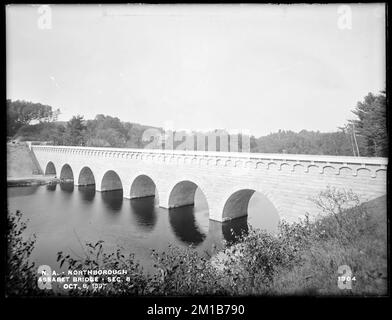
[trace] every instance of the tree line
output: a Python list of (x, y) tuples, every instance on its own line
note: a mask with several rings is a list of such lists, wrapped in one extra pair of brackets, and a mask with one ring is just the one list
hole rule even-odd
[[(377, 94), (369, 93), (363, 100), (358, 102), (352, 112), (355, 118), (350, 120), (335, 132), (324, 132), (303, 130), (299, 132), (281, 130), (262, 137), (250, 136), (250, 152), (271, 153), (306, 154), (356, 156), (376, 156), (387, 157), (388, 150), (386, 93), (383, 91)], [(99, 114), (93, 119), (86, 120), (80, 115), (73, 116), (68, 122), (57, 121), (60, 110), (55, 110), (50, 106), (20, 100), (12, 101), (7, 99), (7, 135), (9, 139), (19, 138), (20, 140), (49, 141), (55, 145), (72, 145), (96, 147), (143, 148), (152, 141), (143, 141), (143, 133), (148, 129), (155, 129), (163, 133), (163, 129), (122, 121), (118, 118), (107, 115)], [(183, 142), (175, 141), (174, 148)], [(215, 130), (221, 134), (224, 130)], [(186, 133), (182, 133), (185, 141)]]

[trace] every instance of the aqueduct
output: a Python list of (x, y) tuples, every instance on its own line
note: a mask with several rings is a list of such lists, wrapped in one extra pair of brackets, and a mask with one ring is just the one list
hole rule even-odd
[(276, 154), (209, 152), (195, 151), (131, 149), (30, 145), (43, 172), (48, 175), (55, 175), (61, 179), (73, 180), (74, 185), (95, 185), (96, 191), (123, 190), (123, 197), (131, 199), (158, 195), (159, 207), (170, 208), (193, 205), (195, 192), (198, 187), (203, 192), (208, 203), (210, 219), (218, 221), (224, 221), (247, 215), (248, 203), (254, 192), (262, 193), (273, 204), (281, 218), (292, 221), (306, 213), (317, 214), (317, 208), (311, 199), (328, 186), (350, 189), (359, 195), (364, 202), (386, 194), (387, 158), (381, 158)]

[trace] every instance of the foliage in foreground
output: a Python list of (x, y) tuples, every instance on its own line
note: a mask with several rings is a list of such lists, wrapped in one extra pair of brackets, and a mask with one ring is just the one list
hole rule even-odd
[[(386, 218), (385, 197), (380, 200), (361, 205), (358, 196), (349, 191), (340, 191), (329, 187), (326, 191), (320, 193), (318, 198), (314, 200), (324, 213), (323, 217), (318, 219), (312, 223), (306, 222), (309, 231), (304, 235), (309, 244), (301, 254), (299, 263), (288, 269), (278, 270), (274, 277), (272, 286), (275, 293), (296, 294), (359, 295), (385, 295), (387, 291), (387, 222)], [(342, 290), (337, 287), (338, 267), (346, 264), (351, 268), (352, 274), (356, 280), (352, 282), (352, 290)]]
[(34, 263), (30, 262), (29, 258), (35, 245), (36, 239), (34, 235), (30, 239), (25, 239), (23, 233), (27, 227), (27, 222), (23, 220), (22, 214), (19, 210), (13, 214), (7, 213), (7, 224), (6, 228), (7, 236), (7, 256), (6, 285), (6, 296), (17, 296), (40, 295), (44, 293), (36, 287), (37, 282), (36, 271)]
[[(328, 188), (313, 200), (323, 212), (322, 216), (312, 221), (308, 217), (295, 223), (282, 222), (279, 227), (279, 233), (274, 236), (260, 230), (250, 228), (248, 234), (243, 234), (236, 243), (217, 255), (210, 259), (189, 248), (170, 247), (167, 252), (151, 252), (155, 262), (154, 268), (155, 272), (147, 274), (135, 259), (133, 254), (126, 254), (119, 249), (114, 252), (104, 252), (103, 241), (86, 244), (83, 257), (75, 258), (59, 251), (58, 256), (60, 267), (64, 264), (71, 270), (126, 269), (130, 282), (107, 282), (104, 290), (95, 290), (90, 289), (69, 291), (71, 295), (216, 295), (291, 295), (295, 294), (330, 295), (382, 295), (387, 293), (387, 247), (385, 207), (373, 207), (369, 204), (360, 204), (358, 197), (350, 191), (344, 191)], [(349, 265), (356, 280), (352, 284), (352, 290), (342, 290), (338, 288), (338, 267), (342, 265)], [(27, 278), (19, 283), (31, 282)]]
[[(219, 258), (207, 259), (190, 249), (180, 249), (172, 246), (167, 253), (153, 253), (156, 263), (157, 274), (146, 276), (134, 261), (132, 256), (120, 266), (132, 271), (131, 289), (125, 284), (108, 286), (109, 291), (114, 294), (192, 295), (196, 294), (253, 295), (311, 294), (322, 295), (377, 295), (386, 294), (387, 286), (387, 253), (386, 222), (380, 216), (385, 213), (385, 208), (372, 208), (370, 204), (362, 205), (357, 195), (349, 191), (326, 188), (314, 201), (324, 214), (311, 222), (308, 216), (296, 223), (281, 222), (278, 235), (274, 236), (261, 230), (253, 229), (239, 238), (237, 243), (227, 248)], [(342, 265), (349, 265), (356, 280), (352, 284), (352, 290), (342, 290), (338, 288), (338, 267)], [(100, 267), (121, 267), (113, 264), (121, 254), (118, 250), (117, 257), (104, 256), (109, 260), (99, 262)], [(95, 268), (92, 264), (88, 265), (90, 258), (85, 261), (78, 260), (78, 268)], [(99, 249), (90, 251), (86, 257), (91, 257), (102, 249), (100, 242)], [(61, 255), (62, 262), (70, 262)]]

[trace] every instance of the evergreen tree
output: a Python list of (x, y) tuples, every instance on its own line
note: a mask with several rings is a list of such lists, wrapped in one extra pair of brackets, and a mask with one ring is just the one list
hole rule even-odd
[(353, 126), (356, 135), (362, 138), (363, 143), (360, 144), (360, 150), (362, 150), (361, 156), (381, 156), (383, 157), (387, 156), (388, 150), (387, 122), (386, 113), (386, 96), (384, 91), (377, 95), (370, 93), (365, 97), (363, 102), (358, 102), (356, 107), (352, 112), (359, 118), (348, 122)]
[(65, 141), (64, 141), (66, 145), (81, 146), (85, 145), (85, 139), (86, 125), (85, 125), (83, 116), (77, 115), (78, 116), (73, 116), (71, 120), (68, 121), (65, 132)]

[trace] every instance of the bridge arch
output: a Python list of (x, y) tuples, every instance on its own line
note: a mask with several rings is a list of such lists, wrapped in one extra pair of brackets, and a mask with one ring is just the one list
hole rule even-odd
[(229, 196), (225, 203), (223, 210), (223, 219), (226, 220), (246, 216), (248, 215), (248, 205), (251, 198), (256, 191), (253, 189), (242, 189), (235, 192)]
[(198, 188), (201, 192), (206, 200), (207, 202), (207, 196), (197, 184), (189, 180), (184, 180), (175, 184), (171, 190), (169, 196), (168, 207), (173, 208), (185, 206), (194, 206), (195, 202), (195, 195)]
[(116, 172), (112, 170), (108, 170), (103, 176), (101, 182), (101, 187), (100, 191), (101, 191), (122, 190), (123, 188), (121, 180), (119, 176)]
[(56, 169), (54, 163), (51, 161), (49, 161), (46, 166), (45, 171), (45, 175), (56, 175)]
[(60, 179), (63, 180), (69, 181), (74, 179), (73, 171), (70, 165), (68, 164), (64, 164), (62, 167), (60, 174)]
[[(251, 219), (255, 218), (269, 229), (275, 229), (280, 219), (279, 209), (271, 197), (263, 192), (259, 192), (256, 188), (244, 188), (235, 191), (229, 194), (224, 203), (222, 214), (223, 221), (249, 216), (250, 211), (257, 211), (256, 213), (257, 217), (253, 216), (254, 212)], [(249, 209), (249, 205), (252, 198), (252, 209)], [(263, 211), (260, 214), (259, 211)]]
[(78, 181), (78, 185), (84, 186), (87, 185), (95, 185), (95, 180), (94, 175), (92, 171), (89, 167), (86, 166), (82, 168), (79, 174)]
[(147, 197), (154, 197), (156, 194), (156, 185), (152, 178), (150, 176), (143, 174), (139, 174), (133, 181), (130, 188), (130, 197), (131, 199)]

